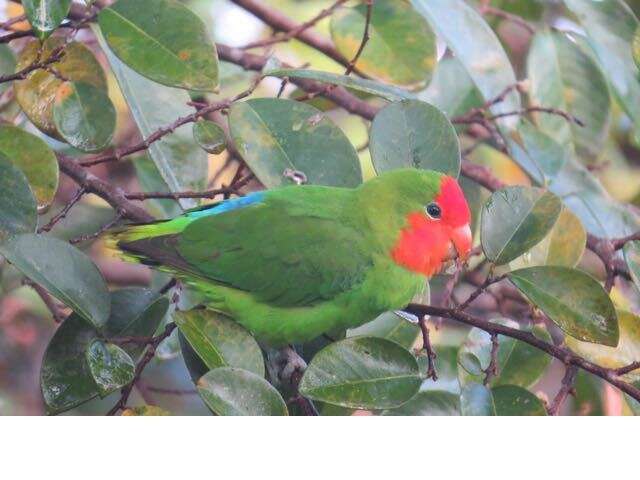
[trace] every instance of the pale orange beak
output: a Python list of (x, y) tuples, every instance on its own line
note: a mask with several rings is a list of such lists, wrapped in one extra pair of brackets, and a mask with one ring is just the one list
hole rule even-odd
[(469, 223), (452, 230), (450, 237), (458, 258), (463, 261), (467, 258), (471, 250), (473, 238)]

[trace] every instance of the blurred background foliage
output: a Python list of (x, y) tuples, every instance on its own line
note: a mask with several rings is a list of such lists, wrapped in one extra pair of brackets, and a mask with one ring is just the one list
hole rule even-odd
[[(640, 207), (640, 133), (629, 109), (640, 112), (638, 104), (624, 110), (624, 101), (611, 101), (605, 76), (594, 66), (597, 53), (585, 41), (581, 24), (563, 2), (551, 0), (495, 0), (491, 5), (521, 17), (541, 32), (532, 46), (533, 33), (521, 24), (495, 16), (485, 17), (502, 42), (518, 79), (529, 78), (521, 88), (525, 94), (536, 91), (534, 81), (544, 82), (546, 64), (552, 62), (545, 47), (552, 41), (559, 52), (581, 46), (579, 58), (569, 67), (566, 104), (561, 108), (580, 118), (588, 114), (587, 129), (572, 129), (563, 118), (536, 117), (542, 130), (558, 142), (575, 141), (581, 167), (601, 182), (607, 193), (598, 192), (596, 203), (610, 199)], [(409, 28), (402, 25), (386, 26), (404, 34), (391, 37), (390, 45), (377, 46), (375, 38), (356, 66), (375, 79), (407, 88), (416, 97), (433, 103), (453, 118), (483, 104), (481, 95), (448, 52), (441, 34), (437, 39), (420, 16), (411, 15)], [(57, 327), (42, 300), (31, 287), (21, 285), (21, 275), (8, 264), (0, 262), (0, 414), (42, 414), (44, 410), (39, 387), (40, 366), (44, 350)], [(447, 411), (452, 403), (446, 392), (458, 396), (462, 384), (477, 376), (488, 363), (489, 334), (448, 323), (431, 332), (437, 356), (438, 384), (426, 382), (420, 395), (439, 390), (428, 402), (404, 405), (407, 414), (417, 414), (428, 404), (430, 413)], [(145, 371), (144, 379), (132, 393), (132, 403), (142, 405), (150, 398), (164, 410), (181, 414), (205, 414), (209, 411), (196, 393), (181, 356), (177, 331), (161, 344), (156, 357)], [(518, 385), (546, 400), (555, 396), (563, 374), (562, 365), (539, 352), (517, 351), (524, 348), (505, 340), (501, 347), (504, 352), (503, 375), (492, 382), (497, 409), (501, 395), (514, 396), (503, 389)], [(204, 22), (213, 41), (239, 47), (271, 37), (272, 30), (250, 14), (227, 0), (190, 0), (185, 2)], [(170, 187), (176, 191), (226, 185), (234, 178), (236, 163), (216, 146), (216, 133), (203, 124), (200, 145), (207, 144), (206, 152), (178, 135), (172, 137), (170, 148), (177, 157), (190, 155), (193, 177)], [(97, 88), (105, 88), (115, 108), (113, 145), (129, 144), (137, 135), (133, 118), (144, 113), (144, 104), (137, 109), (126, 100), (107, 60), (89, 32), (80, 31), (76, 38), (95, 53), (106, 74), (104, 81), (94, 79)], [(565, 406), (564, 412), (585, 415), (620, 414), (632, 411), (621, 395), (598, 379), (580, 371), (575, 385), (576, 395)], [(160, 287), (168, 278), (138, 265), (125, 264), (109, 256), (101, 240), (81, 245), (101, 270), (111, 287)], [(461, 143), (472, 161), (485, 166), (507, 185), (532, 185), (536, 175), (488, 142), (476, 146), (477, 138), (461, 134)], [(50, 233), (64, 241), (92, 234), (113, 217), (113, 211), (96, 195), (85, 195), (70, 215), (57, 222)], [(163, 190), (148, 154), (141, 154), (133, 161), (96, 165), (95, 172), (126, 191)], [(365, 181), (375, 175), (368, 147), (368, 122), (318, 97), (309, 103), (322, 110), (344, 132), (357, 152)], [(344, 67), (304, 43), (294, 40), (255, 50), (290, 64), (342, 75)], [(344, 56), (351, 59), (362, 35), (349, 19), (363, 15), (362, 5), (359, 10), (345, 10), (316, 24), (314, 30), (331, 38)], [(68, 144), (41, 135), (32, 124), (40, 111), (29, 117), (21, 113), (8, 83), (0, 85), (0, 113), (5, 120), (44, 139), (50, 147), (76, 158), (83, 152)], [(223, 61), (219, 65), (220, 90), (213, 98), (220, 99), (239, 94), (251, 85), (255, 74)], [(332, 0), (268, 0), (268, 4), (283, 11), (299, 22), (307, 21), (332, 4)], [(59, 187), (43, 185), (37, 203), (49, 203), (55, 191), (55, 199), (44, 219), (50, 218), (73, 198), (77, 186), (61, 175)], [(171, 122), (182, 112), (164, 99), (162, 86), (140, 97), (140, 103), (150, 102), (160, 111), (145, 134)], [(0, 74), (14, 73), (17, 55), (29, 40), (20, 40), (0, 47)], [(117, 393), (76, 407), (69, 414), (102, 414), (117, 402)], [(150, 200), (144, 206), (155, 216), (168, 217), (181, 211), (173, 200)], [(627, 233), (616, 219), (599, 217), (609, 223), (597, 225), (584, 224), (588, 231), (618, 236)], [(603, 280), (603, 268), (588, 251), (571, 263)], [(477, 223), (479, 209), (490, 193), (464, 180)], [(627, 309), (638, 308), (638, 292), (613, 290), (616, 306)], [(273, 97), (281, 87), (281, 79), (268, 76), (258, 87), (254, 96)], [(1, 0), (2, 21), (20, 15), (23, 7), (13, 2)], [(431, 283), (431, 299), (438, 299), (447, 287), (448, 276), (440, 276)], [(572, 185), (570, 181), (554, 190), (570, 201)], [(553, 30), (541, 30), (543, 24), (574, 34), (572, 43)], [(321, 404), (322, 413), (345, 413), (344, 408)], [(417, 342), (417, 329), (404, 338), (407, 349)], [(285, 94), (294, 99), (304, 93), (289, 84)], [(509, 357), (526, 359), (528, 368), (523, 372), (521, 362), (508, 366)], [(640, 16), (640, 0), (628, 0), (628, 5)], [(387, 2), (389, 9), (409, 9), (408, 4)], [(30, 29), (26, 21), (12, 25), (12, 30)], [(585, 233), (581, 228), (569, 230), (572, 239)], [(385, 12), (380, 12), (376, 22), (385, 27)], [(456, 35), (454, 24), (443, 35)], [(140, 92), (140, 86), (131, 81), (132, 92)], [(194, 201), (184, 200), (182, 207), (194, 206)], [(460, 291), (470, 293), (474, 287), (466, 285)], [(469, 358), (480, 359), (480, 371), (475, 364)], [(593, 101), (588, 106), (582, 103), (587, 96)], [(419, 64), (412, 63), (416, 56), (424, 60)], [(72, 66), (63, 74), (74, 75)], [(531, 259), (518, 259), (530, 266)]]

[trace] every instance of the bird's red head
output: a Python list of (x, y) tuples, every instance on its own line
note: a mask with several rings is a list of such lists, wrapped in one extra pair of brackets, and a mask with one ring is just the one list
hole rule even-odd
[(431, 276), (440, 271), (446, 262), (457, 257), (464, 259), (468, 256), (472, 245), (472, 236), (470, 226), (470, 211), (462, 190), (456, 180), (447, 176), (442, 176), (439, 192), (429, 204), (421, 211), (411, 212), (407, 217), (407, 225), (402, 230), (391, 253), (393, 258), (396, 263), (410, 270), (427, 276)]

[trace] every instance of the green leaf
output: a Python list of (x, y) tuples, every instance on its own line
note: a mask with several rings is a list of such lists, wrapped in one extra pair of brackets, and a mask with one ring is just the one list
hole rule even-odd
[(434, 106), (415, 100), (406, 100), (388, 105), (376, 115), (371, 128), (370, 145), (372, 161), (378, 173), (399, 168), (412, 167), (439, 171), (457, 177), (460, 171), (461, 157), (459, 141), (454, 127), (444, 114)]
[(639, 290), (640, 288), (640, 241), (634, 241), (626, 243), (623, 249), (624, 256), (626, 264), (629, 270), (630, 275), (634, 283)]
[(261, 98), (233, 104), (230, 110), (229, 121), (231, 135), (238, 150), (245, 161), (261, 182), (269, 188), (277, 187), (289, 183), (282, 175), (287, 168), (303, 172), (307, 176), (309, 183), (314, 184), (347, 187), (357, 186), (362, 180), (359, 161), (356, 151), (343, 132), (326, 116), (314, 107), (295, 101), (281, 99)]
[(109, 316), (110, 308), (109, 292), (101, 273), (89, 258), (79, 250), (66, 242), (44, 235), (22, 234), (13, 237), (0, 246), (0, 253), (26, 276), (46, 289), (54, 296), (99, 329), (105, 325)]
[(433, 77), (428, 87), (419, 94), (419, 99), (433, 105), (446, 113), (449, 118), (453, 118), (465, 114), (473, 108), (481, 107), (484, 102), (482, 95), (460, 61), (454, 57), (448, 57), (442, 59), (438, 64)]
[(36, 202), (33, 195), (26, 178), (22, 171), (17, 168), (2, 154), (0, 154), (0, 243), (10, 236), (16, 234), (35, 232), (37, 224), (37, 217)]
[(491, 391), (491, 390), (482, 384), (474, 383), (470, 383), (463, 386), (461, 390), (460, 399), (461, 413), (465, 416), (496, 416), (496, 409)]
[(325, 83), (342, 86), (349, 89), (377, 96), (390, 101), (395, 101), (405, 99), (416, 99), (415, 95), (403, 89), (396, 87), (383, 84), (376, 81), (361, 78), (314, 70), (302, 69), (275, 69), (262, 72), (267, 76), (272, 76), (280, 78), (287, 77), (309, 79)]
[[(165, 297), (160, 297), (154, 290), (139, 288), (128, 288), (115, 291), (111, 295), (111, 314), (104, 330), (107, 338), (134, 337), (149, 337), (155, 334), (164, 320), (169, 308), (169, 300)], [(122, 348), (135, 359), (142, 354), (144, 347), (133, 344), (127, 344)]]
[(546, 416), (547, 412), (545, 407), (541, 400), (529, 391), (521, 387), (513, 385), (503, 385), (492, 388), (492, 394), (497, 416)]
[[(579, 355), (594, 363), (603, 367), (617, 369), (628, 365), (634, 362), (640, 361), (640, 318), (632, 313), (624, 310), (617, 310), (617, 314), (619, 330), (619, 341), (616, 347), (607, 346), (584, 342), (568, 337), (565, 340), (568, 347)], [(640, 370), (634, 370), (623, 377), (624, 380), (631, 383), (640, 381)]]
[(41, 43), (36, 40), (29, 43), (20, 54), (16, 68), (17, 72), (36, 62), (39, 54), (42, 61), (50, 58), (55, 50), (64, 45), (64, 55), (60, 61), (51, 64), (50, 68), (60, 75), (55, 75), (48, 70), (38, 69), (28, 74), (26, 79), (14, 83), (15, 95), (19, 104), (31, 122), (44, 133), (57, 139), (63, 140), (55, 127), (53, 116), (53, 106), (58, 88), (63, 82), (59, 77), (65, 78), (70, 81), (86, 83), (106, 91), (107, 87), (106, 77), (99, 63), (90, 49), (80, 42), (71, 42), (65, 45), (65, 39), (61, 37), (51, 37), (45, 41), (40, 54)]
[[(490, 386), (509, 384), (519, 385), (526, 388), (535, 384), (545, 373), (551, 361), (551, 357), (537, 348), (509, 337), (499, 336), (498, 351), (497, 358), (499, 375), (491, 379)], [(466, 340), (458, 352), (458, 362), (462, 369), (458, 371), (461, 384), (472, 382), (478, 383), (484, 381), (485, 373), (490, 364), (492, 343), (490, 334), (474, 327), (470, 331)], [(505, 319), (493, 320), (492, 321), (512, 328), (521, 329), (516, 322)], [(548, 342), (551, 340), (547, 332), (540, 328), (535, 328), (534, 333), (540, 338)]]
[(122, 412), (122, 416), (170, 416), (171, 413), (159, 407), (150, 405), (144, 405), (146, 406), (135, 407), (126, 409)]
[(507, 141), (511, 156), (527, 173), (538, 185), (545, 186), (557, 176), (567, 161), (568, 156), (567, 147), (563, 147), (550, 136), (544, 133), (524, 118), (522, 119), (516, 130), (512, 132)]
[[(149, 155), (145, 154), (132, 160), (141, 189), (148, 192), (170, 192), (171, 190), (160, 174), (155, 164)], [(145, 206), (151, 214), (157, 217), (168, 219), (180, 215), (183, 211), (179, 203), (174, 200), (164, 199), (153, 199), (145, 201)]]
[(487, 259), (498, 265), (508, 263), (529, 250), (542, 240), (548, 233), (555, 223), (560, 213), (562, 205), (560, 199), (551, 193), (542, 189), (530, 187), (515, 186), (505, 188), (493, 193), (482, 209), (481, 222), (481, 244)]
[(634, 13), (623, 0), (603, 0), (598, 2), (587, 0), (565, 0), (565, 4), (576, 16), (588, 35), (592, 47), (601, 64), (602, 68), (619, 100), (620, 104), (635, 122), (636, 126), (640, 125), (640, 83), (638, 79), (638, 71), (633, 59), (630, 45), (640, 25)]
[[(16, 59), (14, 54), (7, 44), (0, 45), (0, 75), (6, 75), (15, 72), (16, 63)], [(12, 86), (12, 82), (5, 82), (0, 85), (0, 95), (2, 95)]]
[[(94, 30), (109, 62), (134, 119), (142, 136), (147, 138), (158, 129), (172, 124), (176, 119), (194, 113), (186, 104), (191, 100), (186, 92), (160, 85), (145, 78), (130, 69), (114, 56), (105, 43), (97, 28)], [(189, 190), (199, 191), (205, 189), (208, 172), (208, 163), (207, 154), (194, 142), (191, 125), (184, 125), (160, 140), (152, 143), (149, 149), (149, 153), (163, 179), (170, 190), (175, 192)], [(184, 208), (197, 207), (197, 201), (183, 198), (179, 203)]]
[(85, 152), (95, 152), (103, 150), (108, 147), (112, 140), (116, 125), (116, 111), (106, 91), (95, 87), (87, 83), (65, 82), (58, 89), (54, 103), (53, 110), (54, 123), (59, 134), (71, 145)]
[[(462, 0), (411, 0), (411, 3), (418, 12), (426, 18), (436, 32), (445, 42), (465, 68), (486, 101), (496, 98), (508, 87), (516, 84), (516, 77), (508, 57), (495, 33), (478, 12)], [(491, 107), (491, 111), (496, 114), (520, 110), (520, 98), (517, 92), (511, 92), (500, 102)], [(509, 131), (516, 127), (517, 117), (505, 117), (497, 121), (500, 125)]]
[(43, 358), (40, 376), (41, 389), (46, 408), (48, 414), (56, 414), (69, 410), (98, 396), (97, 387), (85, 358), (85, 353), (88, 347), (97, 337), (97, 331), (80, 316), (73, 314), (60, 325), (48, 345)]
[(546, 266), (522, 269), (510, 273), (509, 277), (513, 284), (563, 330), (576, 339), (615, 347), (618, 343), (619, 336), (617, 316), (613, 305), (607, 293), (597, 280), (582, 271), (564, 267)]
[(397, 343), (405, 348), (409, 349), (413, 347), (420, 333), (420, 329), (417, 324), (413, 324), (399, 317), (394, 312), (386, 312), (378, 317), (374, 320), (354, 329), (348, 331), (347, 337), (371, 336), (388, 339)]
[(546, 237), (539, 243), (522, 256), (510, 263), (511, 269), (548, 265), (575, 267), (582, 257), (586, 246), (587, 234), (579, 218), (563, 206), (557, 221)]
[[(370, 38), (356, 64), (357, 68), (368, 75), (391, 84), (404, 85), (419, 85), (427, 82), (436, 64), (436, 38), (428, 23), (416, 13), (408, 3), (395, 0), (377, 0), (373, 6), (369, 30)], [(335, 10), (331, 18), (331, 35), (337, 49), (346, 58), (350, 59), (354, 58), (362, 42), (366, 21), (367, 7), (362, 3), (352, 8), (342, 8)]]
[(203, 400), (214, 413), (225, 416), (284, 416), (288, 415), (286, 404), (276, 389), (261, 377), (252, 372), (232, 367), (223, 367), (212, 370), (198, 380), (198, 390)]
[(196, 352), (182, 333), (178, 330), (178, 339), (183, 360), (193, 382), (197, 383), (202, 376), (210, 370), (205, 364)]
[(381, 411), (381, 415), (386, 416), (460, 416), (460, 400), (458, 395), (449, 392), (433, 390), (421, 392), (417, 394), (410, 400), (398, 408)]
[(139, 73), (152, 80), (164, 85), (199, 91), (215, 91), (218, 84), (218, 67), (216, 50), (210, 40), (206, 27), (199, 17), (182, 4), (172, 0), (119, 0), (108, 8), (102, 10), (98, 18), (99, 24), (107, 43), (120, 60)]
[(13, 164), (22, 170), (28, 181), (35, 196), (39, 208), (46, 208), (52, 203), (58, 187), (59, 175), (59, 168), (55, 155), (49, 146), (41, 139), (17, 127), (3, 124), (0, 128), (0, 152), (8, 157)]
[(534, 37), (527, 62), (528, 73), (531, 84), (530, 95), (532, 102), (538, 106), (558, 108), (569, 113), (583, 122), (584, 127), (568, 121), (561, 116), (543, 113), (536, 115), (537, 123), (541, 130), (562, 145), (573, 145), (578, 156), (590, 161), (597, 159), (601, 154), (608, 132), (611, 104), (607, 81), (597, 64), (574, 42), (564, 34), (557, 32), (541, 31)]
[(87, 362), (92, 376), (101, 395), (105, 396), (114, 391), (130, 383), (134, 378), (135, 364), (129, 355), (117, 345), (104, 343), (102, 340), (95, 340), (89, 344), (85, 353)]
[(27, 18), (38, 36), (42, 40), (48, 37), (62, 22), (68, 14), (72, 0), (23, 0), (22, 2)]
[(226, 139), (224, 130), (217, 123), (207, 120), (200, 120), (193, 125), (193, 133), (194, 139), (202, 149), (211, 154), (221, 154), (226, 148)]
[(257, 343), (250, 333), (237, 323), (228, 317), (210, 310), (195, 309), (185, 312), (176, 312), (173, 317), (181, 332), (209, 370), (220, 367), (231, 366), (250, 371), (260, 376), (266, 375), (262, 353)]
[(418, 365), (412, 354), (394, 342), (376, 337), (357, 337), (343, 340), (329, 345), (314, 357), (305, 372), (299, 387), (301, 394), (309, 398), (350, 408), (377, 409), (396, 408), (411, 398), (418, 392), (421, 382)]
[(576, 393), (573, 400), (573, 413), (577, 415), (582, 415), (601, 416), (605, 415), (604, 395), (603, 393), (605, 381), (583, 370), (579, 370), (576, 376), (574, 387)]

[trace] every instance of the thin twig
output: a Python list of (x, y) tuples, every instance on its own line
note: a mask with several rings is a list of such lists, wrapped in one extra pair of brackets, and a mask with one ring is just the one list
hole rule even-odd
[(430, 332), (427, 323), (426, 316), (420, 316), (419, 319), (419, 325), (421, 330), (423, 341), (423, 349), (426, 353), (428, 363), (427, 378), (431, 378), (433, 381), (437, 381), (438, 378), (435, 363), (436, 357), (437, 357), (435, 352), (430, 341)]
[(568, 396), (574, 392), (574, 383), (578, 370), (575, 365), (570, 365), (566, 367), (565, 375), (562, 380), (561, 387), (548, 409), (549, 415), (557, 416)]

